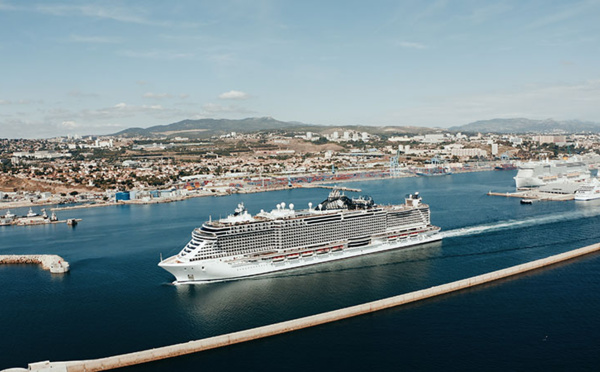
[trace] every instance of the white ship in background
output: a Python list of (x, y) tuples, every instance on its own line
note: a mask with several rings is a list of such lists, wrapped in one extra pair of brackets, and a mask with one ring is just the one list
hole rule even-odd
[(591, 181), (581, 186), (575, 193), (574, 199), (577, 201), (585, 201), (597, 199), (600, 199), (600, 182), (597, 178), (593, 178)]
[(350, 198), (334, 189), (325, 200), (314, 209), (311, 202), (308, 209), (295, 211), (293, 205), (278, 204), (276, 209), (269, 212), (262, 211), (254, 216), (250, 215), (240, 203), (234, 214), (217, 221), (210, 220), (192, 232), (192, 238), (179, 254), (160, 261), (159, 266), (175, 275), (175, 284), (188, 283), (203, 283), (228, 280), (264, 274), (420, 244), (441, 240), (440, 227), (431, 225), (429, 206), (421, 202), (421, 198), (417, 193), (406, 198), (403, 205), (377, 206), (370, 197)]
[(581, 160), (574, 157), (567, 160), (541, 161), (518, 163), (518, 174), (514, 177), (517, 189), (540, 187), (548, 185), (559, 184), (571, 185), (589, 181), (591, 177), (590, 166), (591, 160)]

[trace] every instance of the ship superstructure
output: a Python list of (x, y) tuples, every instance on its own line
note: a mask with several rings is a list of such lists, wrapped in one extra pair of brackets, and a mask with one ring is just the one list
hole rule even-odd
[(518, 174), (514, 177), (517, 189), (538, 187), (548, 185), (554, 183), (566, 183), (583, 182), (590, 179), (591, 173), (588, 165), (584, 162), (573, 158), (568, 160), (552, 161), (542, 161), (518, 163)]
[(220, 281), (264, 274), (366, 254), (439, 240), (439, 227), (431, 226), (429, 206), (422, 203), (421, 198), (417, 193), (406, 198), (405, 204), (397, 205), (379, 206), (369, 197), (351, 198), (334, 189), (325, 200), (314, 208), (311, 202), (306, 210), (295, 210), (293, 204), (280, 203), (270, 212), (263, 211), (253, 216), (240, 204), (232, 215), (216, 221), (210, 220), (192, 232), (192, 238), (180, 253), (160, 262), (159, 266), (175, 275), (175, 284)]
[(587, 201), (591, 200), (600, 199), (600, 181), (596, 178), (592, 178), (589, 182), (581, 186), (575, 193), (574, 200), (579, 201)]

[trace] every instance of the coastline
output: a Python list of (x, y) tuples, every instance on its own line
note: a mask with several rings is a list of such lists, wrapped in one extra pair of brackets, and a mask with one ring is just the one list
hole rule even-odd
[[(41, 206), (58, 205), (49, 209), (55, 211), (101, 207), (123, 205), (140, 205), (164, 203), (176, 202), (199, 197), (214, 197), (225, 196), (233, 194), (250, 194), (300, 188), (316, 188), (351, 182), (359, 182), (375, 180), (420, 177), (419, 175), (412, 173), (404, 173), (396, 177), (385, 176), (381, 177), (374, 176), (358, 178), (308, 182), (292, 184), (291, 187), (287, 185), (279, 185), (262, 187), (256, 186), (238, 189), (233, 192), (217, 191), (214, 192), (202, 190), (196, 190), (202, 192), (197, 192), (182, 196), (158, 198), (147, 200), (108, 201), (104, 202), (84, 203), (63, 207), (57, 206), (60, 204), (60, 200), (53, 199), (34, 201), (24, 200), (12, 202), (6, 202), (0, 203), (0, 210)], [(454, 174), (493, 171), (492, 167), (483, 167), (452, 171)], [(450, 174), (443, 177), (452, 176)]]

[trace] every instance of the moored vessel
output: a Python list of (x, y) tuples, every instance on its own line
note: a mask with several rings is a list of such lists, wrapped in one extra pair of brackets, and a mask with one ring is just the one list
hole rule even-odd
[(453, 173), (450, 168), (446, 167), (438, 167), (434, 168), (425, 168), (416, 172), (416, 175), (421, 176), (441, 176), (450, 175)]
[(591, 181), (581, 186), (575, 193), (574, 200), (579, 201), (587, 201), (596, 199), (600, 199), (600, 182), (597, 178), (593, 178)]
[(500, 164), (494, 167), (494, 170), (500, 171), (509, 170), (515, 170), (517, 169), (517, 165), (513, 163), (502, 163), (504, 164)]
[(588, 181), (591, 177), (591, 173), (586, 162), (574, 158), (566, 160), (526, 162), (518, 164), (518, 173), (514, 178), (517, 189), (526, 188), (533, 188), (556, 183), (575, 183)]
[(439, 227), (431, 225), (429, 205), (423, 204), (418, 193), (407, 197), (404, 204), (379, 206), (369, 197), (350, 198), (335, 189), (314, 209), (311, 202), (306, 210), (295, 210), (292, 204), (279, 203), (271, 212), (262, 211), (252, 217), (241, 203), (233, 214), (216, 222), (211, 219), (192, 232), (192, 239), (178, 254), (161, 261), (158, 265), (175, 276), (175, 284), (212, 282), (230, 280), (265, 274), (383, 251), (417, 245), (440, 240)]

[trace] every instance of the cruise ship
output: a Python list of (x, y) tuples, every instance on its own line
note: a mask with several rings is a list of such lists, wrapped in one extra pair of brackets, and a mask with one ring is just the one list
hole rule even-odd
[(417, 245), (440, 240), (439, 227), (431, 225), (429, 205), (423, 204), (418, 192), (408, 196), (403, 205), (378, 205), (369, 197), (350, 198), (334, 188), (326, 199), (315, 207), (309, 202), (308, 209), (295, 210), (293, 204), (280, 203), (270, 212), (263, 211), (253, 216), (240, 203), (233, 214), (215, 221), (211, 219), (192, 232), (191, 240), (178, 254), (162, 260), (158, 265), (175, 276), (174, 284), (203, 283), (232, 280), (286, 270), (383, 251)]
[(569, 160), (528, 162), (518, 164), (518, 174), (514, 177), (517, 189), (539, 187), (554, 183), (565, 183), (584, 182), (590, 180), (591, 174), (588, 166), (585, 162), (574, 159)]
[(593, 178), (591, 181), (581, 186), (575, 193), (574, 200), (579, 201), (587, 201), (596, 199), (600, 199), (600, 182), (597, 178)]

